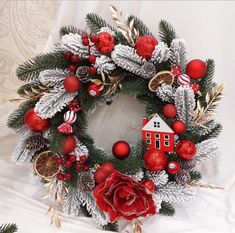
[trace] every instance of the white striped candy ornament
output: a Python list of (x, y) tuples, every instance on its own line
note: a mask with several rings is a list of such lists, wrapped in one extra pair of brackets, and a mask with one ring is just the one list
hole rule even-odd
[(74, 111), (70, 110), (68, 111), (64, 114), (64, 121), (69, 124), (72, 124), (76, 121), (77, 117), (76, 113)]
[(177, 79), (178, 84), (182, 86), (187, 85), (191, 84), (190, 83), (190, 77), (186, 74), (181, 74)]

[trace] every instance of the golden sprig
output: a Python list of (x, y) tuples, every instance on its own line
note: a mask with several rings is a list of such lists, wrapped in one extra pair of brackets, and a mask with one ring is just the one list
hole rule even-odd
[(115, 6), (111, 5), (110, 8), (114, 22), (116, 23), (117, 29), (123, 35), (130, 45), (134, 46), (136, 40), (139, 36), (139, 32), (134, 26), (134, 17), (132, 20), (128, 20), (129, 16), (129, 15), (126, 14), (125, 20), (120, 9), (120, 12)]
[(205, 184), (201, 183), (197, 183), (191, 182), (192, 183), (188, 183), (188, 185), (194, 187), (203, 188), (218, 189), (223, 190), (224, 188), (224, 187), (209, 183)]

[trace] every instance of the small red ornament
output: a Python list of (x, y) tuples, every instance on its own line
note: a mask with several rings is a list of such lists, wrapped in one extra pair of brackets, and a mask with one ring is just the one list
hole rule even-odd
[(83, 39), (82, 42), (84, 46), (89, 46), (89, 40), (87, 39)]
[(62, 149), (62, 153), (64, 154), (68, 154), (70, 153), (75, 149), (76, 145), (76, 140), (74, 136), (70, 135), (64, 140), (64, 141)]
[(78, 91), (80, 87), (80, 83), (79, 79), (75, 76), (67, 76), (64, 81), (64, 87), (66, 91), (70, 92), (74, 92)]
[(113, 155), (119, 159), (123, 159), (129, 156), (131, 149), (130, 150), (130, 145), (125, 141), (118, 141), (113, 145), (112, 150)]
[(106, 32), (102, 32), (97, 35), (96, 34), (95, 45), (97, 49), (100, 53), (105, 54), (109, 53), (113, 50), (114, 46), (114, 38), (110, 33)]
[(202, 78), (206, 75), (207, 69), (206, 63), (203, 61), (199, 59), (196, 59), (191, 61), (187, 64), (186, 69), (186, 73), (190, 78), (194, 79), (198, 79)]
[(196, 147), (194, 143), (189, 140), (183, 140), (179, 142), (176, 146), (176, 153), (181, 157), (187, 160), (189, 160), (193, 159), (196, 153)]
[(177, 112), (176, 108), (174, 104), (168, 104), (164, 105), (164, 106), (162, 110), (164, 116), (170, 118), (175, 118), (177, 114)]
[(77, 117), (76, 113), (74, 111), (70, 110), (65, 113), (64, 114), (64, 121), (69, 124), (72, 124), (76, 121)]
[(85, 172), (88, 172), (90, 168), (89, 165), (85, 165), (83, 168), (84, 173)]
[(105, 181), (105, 180), (107, 177), (108, 176), (115, 171), (114, 165), (112, 163), (108, 162), (104, 163), (103, 163), (94, 174), (94, 178), (97, 183), (101, 183), (101, 182)]
[(88, 38), (87, 34), (82, 34), (81, 36), (82, 40), (87, 39)]
[(75, 73), (77, 68), (76, 67), (75, 65), (69, 65), (68, 70), (73, 73)]
[(75, 64), (77, 64), (79, 61), (79, 59), (77, 55), (72, 55), (71, 57), (71, 61)]
[(66, 51), (64, 55), (64, 59), (66, 60), (70, 60), (71, 56), (73, 55), (70, 51)]
[(92, 35), (91, 37), (90, 35), (90, 41), (93, 43), (97, 42), (96, 41), (96, 35)]
[(159, 150), (149, 150), (144, 154), (144, 158), (145, 166), (148, 170), (153, 171), (159, 171), (164, 170), (167, 164), (167, 157), (165, 153), (163, 151)]
[(197, 83), (194, 83), (190, 84), (190, 86), (194, 92), (195, 94), (198, 93), (199, 89), (200, 91), (200, 85)]
[(69, 160), (67, 160), (64, 165), (66, 168), (71, 168), (72, 166), (72, 162)]
[(172, 67), (170, 71), (175, 77), (179, 77), (181, 74), (181, 67), (178, 65), (176, 65)]
[(172, 128), (176, 134), (181, 134), (185, 132), (186, 128), (186, 126), (184, 122), (180, 120), (177, 120), (172, 123)]
[(175, 174), (179, 173), (181, 171), (181, 167), (179, 163), (175, 161), (171, 161), (173, 162), (169, 162), (167, 166), (167, 169), (169, 173), (174, 175)]
[(88, 61), (91, 63), (95, 63), (96, 61), (96, 56), (92, 55), (91, 54), (88, 58)]
[(135, 48), (138, 55), (146, 59), (147, 60), (149, 60), (151, 57), (156, 45), (158, 44), (157, 40), (153, 37), (148, 35), (144, 35), (146, 36), (139, 37), (137, 41), (136, 40)]
[(65, 175), (65, 180), (72, 180), (73, 176), (71, 172), (66, 172)]
[(95, 84), (95, 83), (91, 84), (90, 84), (88, 88), (88, 94), (93, 97), (97, 97), (101, 95), (100, 86)]
[(146, 189), (147, 187), (147, 191), (148, 190), (152, 193), (154, 193), (155, 189), (155, 186), (152, 180), (147, 180), (149, 179), (145, 180), (141, 183), (145, 186)]
[(86, 155), (82, 155), (80, 158), (80, 160), (82, 163), (86, 163), (88, 161), (88, 157)]
[(64, 178), (64, 174), (60, 173), (57, 175), (57, 179), (61, 181), (62, 180), (64, 180), (65, 176)]
[(91, 74), (96, 74), (96, 70), (97, 71), (95, 67), (89, 67), (88, 69), (88, 73)]
[(76, 170), (78, 171), (82, 169), (83, 168), (83, 164), (81, 162), (77, 162), (76, 166), (75, 167)]
[(73, 129), (71, 125), (67, 123), (62, 123), (61, 125), (57, 127), (58, 132), (62, 133), (63, 134), (67, 134), (65, 135), (72, 134), (73, 133)]
[(45, 131), (49, 129), (50, 125), (49, 121), (47, 119), (43, 119), (39, 116), (37, 114), (34, 110), (33, 107), (26, 112), (24, 119), (24, 121), (27, 127), (31, 130), (37, 132), (41, 132)]
[(57, 157), (56, 160), (56, 162), (59, 166), (63, 164), (63, 159), (61, 157)]
[(78, 104), (76, 100), (71, 101), (68, 105), (68, 107), (71, 111), (75, 112), (75, 113), (80, 111), (81, 109), (80, 105)]
[(72, 163), (76, 162), (77, 158), (78, 157), (74, 154), (70, 154), (68, 157), (68, 160), (72, 162)]

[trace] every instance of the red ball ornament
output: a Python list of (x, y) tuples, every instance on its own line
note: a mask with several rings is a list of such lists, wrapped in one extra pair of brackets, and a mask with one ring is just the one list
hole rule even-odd
[(177, 120), (172, 123), (172, 128), (176, 134), (181, 134), (185, 132), (186, 128), (186, 126), (184, 122), (180, 120)]
[(97, 97), (101, 95), (100, 86), (93, 83), (94, 84), (90, 84), (88, 88), (88, 94), (93, 97)]
[(94, 178), (97, 183), (100, 183), (106, 180), (107, 176), (108, 176), (115, 171), (114, 165), (112, 163), (108, 162), (104, 163), (98, 168), (94, 174)]
[(129, 156), (131, 149), (130, 150), (130, 145), (125, 141), (118, 141), (113, 145), (112, 150), (113, 155), (119, 159), (123, 159)]
[(64, 55), (64, 59), (66, 60), (70, 60), (71, 56), (73, 55), (70, 51), (66, 51)]
[(65, 180), (72, 180), (73, 176), (71, 172), (66, 172), (64, 176)]
[(155, 189), (155, 186), (152, 180), (145, 180), (142, 182), (143, 186), (146, 186), (144, 187), (148, 189), (146, 190), (148, 190), (152, 193), (154, 193)]
[(64, 81), (64, 87), (66, 91), (70, 92), (74, 92), (78, 91), (80, 87), (80, 83), (79, 79), (75, 76), (67, 76)]
[(80, 158), (80, 160), (82, 163), (86, 163), (88, 161), (88, 157), (86, 155), (82, 155)]
[(144, 154), (144, 158), (145, 166), (148, 170), (155, 172), (153, 171), (159, 171), (164, 170), (167, 164), (167, 157), (165, 153), (163, 151), (159, 150), (149, 150)]
[(76, 166), (75, 167), (76, 170), (78, 171), (82, 169), (83, 168), (83, 164), (81, 162), (77, 162)]
[(168, 104), (164, 105), (164, 106), (162, 110), (164, 116), (170, 118), (175, 118), (177, 114), (177, 112), (176, 108), (174, 104)]
[(96, 47), (99, 52), (103, 54), (107, 54), (111, 52), (113, 50), (114, 46), (114, 38), (110, 33), (106, 32), (102, 32), (97, 35), (96, 34), (95, 45)]
[(70, 135), (69, 136), (68, 135), (64, 141), (62, 149), (62, 153), (64, 154), (68, 154), (70, 153), (75, 149), (76, 145), (76, 140), (74, 136)]
[(189, 160), (193, 159), (196, 153), (196, 147), (194, 143), (189, 140), (183, 140), (179, 142), (176, 146), (176, 153), (181, 157), (184, 159)]
[(69, 160), (67, 160), (64, 165), (66, 168), (71, 168), (72, 166), (72, 162)]
[(77, 68), (76, 67), (75, 65), (69, 65), (68, 70), (73, 73), (75, 73)]
[(167, 166), (167, 169), (169, 173), (174, 175), (175, 174), (179, 173), (181, 171), (181, 167), (179, 163), (175, 161), (171, 161), (173, 162), (169, 162)]
[(88, 57), (88, 61), (91, 63), (95, 63), (96, 61), (96, 56), (92, 55)]
[(79, 61), (79, 59), (77, 55), (72, 55), (71, 57), (71, 61), (75, 64), (77, 64)]
[(95, 67), (89, 67), (88, 69), (88, 73), (91, 74), (96, 74), (96, 70), (97, 71)]
[(199, 79), (205, 76), (207, 71), (206, 63), (203, 61), (199, 59), (196, 59), (191, 61), (187, 64), (186, 69), (186, 73), (190, 78), (195, 79)]
[(37, 114), (34, 110), (33, 107), (26, 112), (24, 119), (24, 121), (27, 127), (31, 130), (37, 132), (41, 132), (45, 131), (49, 129), (50, 125), (49, 121), (47, 119), (43, 119), (39, 116)]
[(197, 83), (194, 83), (190, 84), (190, 86), (194, 92), (195, 94), (198, 93), (199, 89), (200, 91), (200, 85)]
[(61, 181), (62, 180), (64, 180), (65, 176), (64, 178), (64, 174), (60, 173), (57, 175), (57, 179)]
[(78, 157), (74, 154), (72, 154), (68, 156), (68, 160), (72, 162), (72, 163), (76, 162), (77, 158)]
[(146, 36), (139, 37), (137, 41), (136, 40), (135, 48), (138, 55), (146, 59), (147, 60), (149, 60), (151, 57), (156, 45), (158, 44), (157, 40), (153, 37), (148, 35), (144, 35)]

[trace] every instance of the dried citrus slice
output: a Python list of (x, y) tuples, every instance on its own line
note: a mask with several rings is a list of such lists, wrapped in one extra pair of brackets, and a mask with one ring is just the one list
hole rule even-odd
[(36, 158), (34, 162), (34, 170), (37, 174), (39, 176), (42, 178), (46, 179), (51, 178), (57, 174), (60, 170), (60, 166), (56, 163), (56, 155), (50, 151), (47, 151), (40, 153)]
[(169, 71), (161, 71), (157, 73), (149, 82), (148, 87), (150, 91), (155, 92), (159, 86), (160, 85), (164, 83), (164, 84), (171, 85), (173, 83), (174, 79), (174, 75)]

